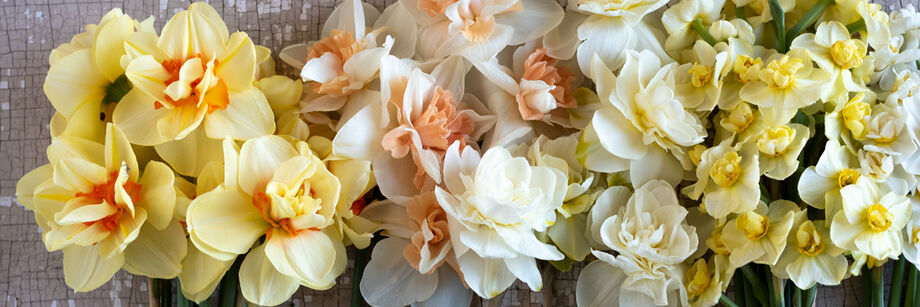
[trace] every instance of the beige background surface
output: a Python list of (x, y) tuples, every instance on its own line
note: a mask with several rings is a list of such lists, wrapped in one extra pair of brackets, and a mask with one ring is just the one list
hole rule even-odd
[[(131, 1), (71, 0), (0, 0), (0, 118), (0, 306), (103, 306), (146, 305), (149, 288), (146, 279), (120, 272), (106, 285), (90, 293), (75, 293), (64, 285), (62, 269), (62, 253), (47, 253), (41, 241), (40, 230), (34, 223), (32, 214), (15, 201), (15, 184), (24, 173), (46, 162), (43, 149), (51, 142), (47, 124), (54, 111), (42, 92), (42, 84), (48, 68), (48, 55), (55, 46), (68, 41), (88, 23), (95, 23), (110, 9), (118, 7), (137, 19), (155, 16), (157, 30), (176, 12), (187, 7), (188, 1), (164, 0)], [(255, 43), (269, 47), (275, 52), (288, 45), (317, 39), (323, 22), (337, 1), (331, 0), (228, 0), (210, 2), (222, 15), (229, 29), (247, 32)], [(551, 287), (548, 283), (544, 290), (552, 289), (552, 295), (533, 293), (517, 282), (500, 300), (501, 306), (575, 306), (574, 292), (576, 273), (555, 273)], [(350, 262), (348, 271), (339, 278), (337, 286), (329, 291), (319, 292), (301, 288), (290, 301), (295, 306), (348, 306), (352, 287)], [(818, 290), (818, 306), (855, 306), (861, 304), (861, 278), (854, 278), (837, 287), (824, 287)], [(885, 9), (889, 11), (920, 0), (885, 0)], [(371, 0), (379, 9), (394, 0)], [(488, 300), (476, 300), (473, 305), (491, 305)], [(547, 298), (552, 300), (552, 304), (542, 304)]]

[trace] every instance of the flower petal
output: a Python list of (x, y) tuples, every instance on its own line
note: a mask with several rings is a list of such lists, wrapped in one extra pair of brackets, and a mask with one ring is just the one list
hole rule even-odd
[(256, 69), (256, 57), (255, 46), (245, 32), (235, 32), (230, 37), (227, 47), (219, 57), (217, 65), (215, 69), (215, 73), (220, 79), (224, 81), (229, 89), (234, 90), (246, 89), (252, 86), (254, 81)]
[(91, 291), (101, 286), (110, 280), (113, 275), (118, 272), (125, 260), (123, 254), (117, 254), (110, 258), (101, 258), (97, 246), (78, 246), (74, 245), (64, 249), (63, 269), (67, 286), (78, 292), (84, 292)]
[(309, 283), (315, 283), (322, 280), (333, 268), (336, 256), (335, 249), (331, 240), (324, 232), (312, 230), (305, 230), (295, 236), (283, 230), (275, 227), (271, 233), (271, 237), (265, 243), (265, 254), (278, 271), (290, 276), (296, 277)]
[(261, 191), (277, 170), (278, 166), (285, 161), (298, 155), (297, 151), (284, 139), (280, 137), (272, 135), (252, 139), (244, 143), (240, 151), (238, 177), (240, 189), (248, 193), (253, 194), (257, 191)]
[(208, 253), (213, 257), (223, 260), (228, 260), (226, 255), (210, 252), (211, 249), (225, 253), (240, 254), (245, 253), (258, 238), (263, 235), (269, 226), (263, 219), (259, 211), (251, 202), (248, 196), (236, 190), (226, 190), (219, 188), (195, 198), (189, 206), (187, 218), (188, 229), (193, 241), (199, 248)]
[(89, 49), (83, 49), (72, 53), (58, 60), (49, 70), (43, 86), (44, 93), (48, 98), (55, 110), (63, 114), (65, 118), (70, 118), (78, 107), (86, 103), (100, 103), (105, 95), (105, 87), (110, 83), (93, 65), (93, 59)]
[(370, 261), (367, 265), (360, 283), (361, 292), (366, 301), (373, 306), (404, 306), (413, 304), (417, 302), (427, 300), (439, 286), (439, 279), (437, 274), (422, 274), (410, 265), (403, 256), (403, 251), (407, 245), (411, 244), (409, 240), (401, 238), (391, 237), (380, 241), (373, 249)]
[(251, 252), (247, 254), (241, 265), (239, 273), (240, 278), (239, 283), (241, 291), (245, 299), (251, 303), (266, 306), (272, 306), (281, 304), (293, 295), (299, 287), (300, 283), (296, 278), (278, 272), (266, 256), (265, 251), (265, 244), (253, 248)]
[(194, 177), (199, 176), (204, 167), (211, 162), (220, 162), (222, 158), (221, 143), (219, 139), (208, 138), (204, 129), (195, 129), (192, 133), (181, 139), (165, 142), (154, 147), (158, 155), (166, 162), (177, 172), (184, 175)]
[(242, 92), (229, 92), (229, 103), (224, 110), (216, 110), (207, 117), (204, 122), (208, 137), (218, 139), (229, 137), (243, 140), (273, 133), (275, 126), (274, 117), (270, 105), (262, 92), (253, 87)]
[(172, 220), (167, 226), (159, 230), (150, 224), (145, 224), (137, 238), (125, 249), (125, 270), (132, 274), (165, 279), (175, 278), (182, 269), (181, 263), (187, 252), (185, 233), (178, 220)]
[(187, 10), (176, 13), (166, 24), (163, 28), (158, 43), (159, 49), (166, 51), (169, 59), (188, 59), (199, 54), (208, 59), (213, 59), (226, 47), (229, 34), (228, 29), (215, 9), (206, 3), (192, 3)]

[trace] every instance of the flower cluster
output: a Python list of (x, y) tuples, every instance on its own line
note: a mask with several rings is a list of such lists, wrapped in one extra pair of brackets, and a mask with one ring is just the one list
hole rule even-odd
[(491, 299), (519, 280), (535, 291), (542, 290), (545, 270), (571, 270), (574, 263), (586, 261), (575, 286), (579, 306), (709, 306), (731, 300), (722, 293), (734, 282), (736, 296), (765, 306), (788, 300), (807, 305), (816, 285), (834, 285), (869, 268), (875, 285), (881, 282), (883, 262), (896, 259), (901, 276), (907, 261), (920, 268), (920, 13), (911, 6), (889, 14), (867, 1), (814, 0), (809, 5), (783, 0), (682, 0), (667, 8), (664, 0), (572, 0), (562, 6), (554, 0), (401, 0), (380, 11), (357, 0), (344, 0), (328, 17), (319, 40), (288, 46), (278, 53), (279, 60), (300, 72), (296, 79), (276, 74), (271, 52), (240, 32), (230, 33), (214, 8), (199, 2), (172, 17), (158, 34), (151, 19), (137, 21), (116, 9), (52, 52), (44, 90), (55, 109), (46, 164), (26, 174), (17, 185), (17, 199), (34, 213), (48, 251), (63, 250), (66, 283), (77, 291), (95, 290), (120, 270), (159, 279), (179, 278), (184, 297), (200, 303), (212, 294), (226, 274), (238, 274), (239, 290), (247, 301), (260, 305), (280, 305), (302, 285), (319, 291), (331, 288), (347, 266), (346, 246), (373, 249), (365, 269), (354, 281), (369, 305), (467, 305), (474, 295)]

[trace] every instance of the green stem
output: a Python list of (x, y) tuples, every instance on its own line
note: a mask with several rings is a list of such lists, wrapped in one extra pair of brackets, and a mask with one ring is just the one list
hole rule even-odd
[(728, 307), (738, 307), (738, 304), (737, 304), (730, 299), (723, 293), (720, 298), (719, 301), (724, 305)]
[(862, 301), (862, 305), (866, 307), (872, 307), (872, 295), (873, 291), (872, 290), (871, 275), (868, 268), (864, 267), (862, 270), (863, 282), (863, 290), (864, 292)]
[(865, 29), (866, 25), (864, 19), (860, 19), (856, 21), (846, 25), (847, 30), (852, 34), (853, 33), (861, 31)]
[(883, 266), (878, 266), (871, 269), (870, 278), (870, 285), (871, 283), (873, 306), (876, 307), (884, 307), (884, 284), (883, 279), (884, 275)]
[(796, 37), (804, 31), (804, 29), (812, 25), (825, 10), (829, 6), (835, 2), (835, 0), (819, 0), (814, 6), (810, 8), (808, 12), (786, 33), (787, 48)]
[(739, 306), (746, 306), (746, 300), (745, 289), (750, 286), (745, 282), (744, 278), (741, 274), (737, 274), (737, 270), (733, 275), (734, 293), (734, 299)]
[(889, 306), (901, 306), (903, 289), (903, 285), (904, 273), (906, 265), (906, 260), (902, 254), (899, 258), (895, 266), (891, 280), (891, 284), (889, 300)]
[(813, 307), (814, 303), (816, 297), (817, 285), (816, 285), (811, 288), (807, 290), (804, 296), (803, 306)]
[(370, 249), (370, 247), (364, 249), (360, 249), (355, 252), (353, 277), (352, 282), (351, 305), (353, 307), (359, 307), (364, 305), (364, 300), (360, 290), (360, 282), (362, 278), (365, 267), (369, 260), (368, 254)]
[(161, 297), (160, 301), (162, 306), (172, 306), (172, 287), (171, 280), (161, 279)]
[(795, 307), (804, 307), (805, 305), (803, 296), (802, 289), (798, 288), (799, 287), (794, 287), (793, 290), (793, 303)]
[(912, 265), (910, 265), (908, 273), (907, 282), (907, 290), (906, 295), (904, 301), (905, 302), (904, 306), (913, 306), (915, 301), (916, 287), (917, 280), (918, 276), (918, 270)]
[(231, 267), (225, 274), (220, 282), (219, 299), (218, 306), (223, 307), (233, 307), (236, 303), (239, 274), (240, 267), (243, 257), (238, 257)]
[(124, 95), (125, 96), (132, 88), (132, 86), (125, 74), (123, 74), (120, 76), (105, 88), (105, 95), (102, 101), (103, 104), (118, 103)]
[(767, 297), (763, 290), (767, 288), (763, 283), (753, 271), (750, 265), (746, 265), (741, 267), (742, 272), (747, 280), (750, 282), (754, 296), (763, 306), (769, 306)]
[(704, 26), (700, 17), (698, 17), (692, 22), (691, 26), (702, 39), (712, 46), (714, 46), (718, 42), (709, 32)]
[(782, 7), (777, 0), (769, 0), (770, 11), (773, 18), (774, 28), (776, 34), (778, 51), (781, 53), (786, 53), (786, 43), (785, 36), (786, 32), (785, 25), (785, 14)]

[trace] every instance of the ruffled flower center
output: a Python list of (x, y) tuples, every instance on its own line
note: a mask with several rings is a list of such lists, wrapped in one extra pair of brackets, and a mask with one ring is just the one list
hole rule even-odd
[(709, 268), (704, 258), (700, 258), (692, 265), (687, 273), (687, 279), (686, 288), (690, 297), (697, 297), (703, 294), (710, 284), (714, 274)]
[(853, 169), (846, 168), (842, 170), (838, 173), (837, 178), (838, 187), (841, 188), (856, 183), (860, 176), (859, 172)]
[[(419, 230), (412, 234), (410, 238), (411, 244), (406, 246), (403, 255), (413, 267), (421, 272), (420, 268), (422, 259), (429, 260), (438, 255), (445, 248), (449, 248), (450, 233), (448, 228), (447, 215), (438, 203), (434, 193), (430, 192), (416, 196), (408, 202), (406, 208), (408, 217), (417, 224)], [(429, 270), (421, 273), (430, 273), (442, 263), (447, 258), (443, 258), (437, 263), (423, 265)], [(426, 253), (425, 257), (421, 257), (423, 253)]]
[(748, 103), (741, 102), (725, 116), (721, 119), (720, 123), (725, 129), (734, 134), (740, 133), (749, 127), (749, 126), (754, 120), (754, 115), (753, 110)]
[(849, 69), (861, 65), (863, 61), (863, 52), (858, 40), (852, 39), (848, 39), (835, 42), (830, 49), (830, 54), (831, 58), (836, 65), (842, 69)]
[(769, 219), (765, 216), (759, 214), (753, 211), (750, 211), (739, 215), (737, 218), (736, 225), (737, 229), (743, 233), (750, 241), (758, 240), (765, 236), (769, 228)]
[(741, 169), (740, 165), (742, 157), (734, 151), (727, 152), (721, 157), (715, 161), (713, 166), (710, 171), (710, 176), (716, 184), (724, 188), (730, 188), (737, 180), (741, 174)]
[(229, 104), (229, 92), (225, 83), (214, 74), (214, 67), (219, 63), (216, 59), (208, 61), (204, 60), (200, 55), (183, 60), (173, 59), (164, 60), (161, 64), (170, 75), (168, 79), (164, 81), (166, 88), (163, 92), (166, 105), (159, 101), (155, 102), (156, 110), (162, 107), (173, 108), (179, 108), (190, 105), (207, 108), (207, 112), (210, 113), (218, 109), (226, 109)]
[[(533, 93), (534, 90), (524, 90), (516, 95), (519, 110), (523, 118), (529, 120), (541, 120), (545, 113), (557, 108), (575, 108), (577, 104), (572, 93), (571, 83), (576, 79), (575, 75), (568, 68), (556, 65), (557, 60), (547, 55), (545, 48), (538, 48), (532, 52), (524, 62), (524, 71), (521, 80), (540, 81), (548, 87), (548, 94), (553, 98), (548, 102), (536, 98), (541, 93)], [(543, 88), (544, 94), (547, 89)]]
[(854, 138), (861, 139), (867, 134), (866, 125), (866, 120), (872, 113), (871, 106), (863, 100), (865, 93), (859, 93), (846, 103), (840, 113), (844, 123), (844, 125), (852, 134)]
[(310, 182), (305, 180), (298, 185), (297, 189), (289, 189), (283, 184), (271, 182), (267, 185), (264, 192), (261, 191), (252, 196), (252, 203), (260, 212), (264, 220), (269, 223), (270, 227), (266, 229), (266, 236), (270, 238), (272, 229), (281, 229), (292, 235), (296, 235), (305, 230), (319, 231), (323, 217), (317, 214), (322, 205), (322, 199), (317, 195), (317, 191), (311, 187)]
[(815, 227), (812, 221), (804, 221), (798, 228), (795, 234), (796, 242), (796, 247), (800, 254), (811, 256), (818, 256), (825, 248), (824, 240)]
[(742, 83), (746, 83), (757, 79), (757, 75), (759, 72), (762, 65), (762, 59), (758, 57), (754, 58), (744, 55), (737, 55), (732, 66), (736, 81)]
[(86, 227), (99, 223), (109, 231), (115, 230), (119, 225), (118, 221), (120, 220), (127, 208), (117, 203), (115, 198), (116, 192), (115, 188), (116, 184), (120, 184), (132, 201), (137, 202), (140, 198), (140, 194), (142, 185), (132, 181), (128, 180), (123, 183), (118, 182), (119, 171), (114, 171), (109, 174), (107, 181), (93, 186), (89, 192), (76, 192), (74, 198), (85, 198), (90, 204), (102, 204), (103, 202), (115, 208), (115, 212), (109, 215), (94, 221), (83, 222)]
[(892, 213), (888, 211), (885, 207), (879, 204), (872, 204), (867, 210), (867, 222), (871, 230), (875, 232), (882, 232), (888, 230), (892, 223), (894, 217)]
[(700, 88), (704, 86), (712, 80), (713, 76), (713, 69), (709, 67), (698, 63), (694, 63), (688, 71), (691, 77), (690, 76), (691, 85), (696, 88)]
[(787, 126), (780, 126), (782, 127), (770, 128), (765, 128), (757, 141), (757, 147), (759, 152), (771, 157), (779, 156), (785, 153), (788, 149), (795, 137), (795, 130)]
[(790, 87), (793, 83), (799, 70), (805, 67), (802, 59), (790, 57), (787, 55), (783, 55), (780, 59), (771, 61), (767, 66), (760, 71), (760, 79), (771, 88), (781, 90)]
[[(306, 61), (316, 58), (321, 58), (324, 54), (329, 53), (338, 61), (336, 64), (342, 66), (357, 53), (366, 49), (366, 43), (363, 41), (357, 41), (353, 33), (333, 29), (329, 36), (314, 43), (308, 50), (308, 55)], [(350, 93), (355, 90), (348, 88), (349, 82), (349, 77), (345, 72), (343, 67), (337, 67), (337, 76), (331, 80), (326, 82), (317, 82), (313, 84), (312, 92), (316, 94), (325, 94), (342, 96)]]

